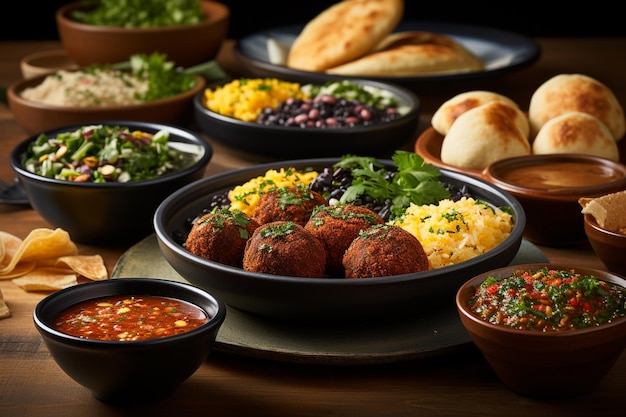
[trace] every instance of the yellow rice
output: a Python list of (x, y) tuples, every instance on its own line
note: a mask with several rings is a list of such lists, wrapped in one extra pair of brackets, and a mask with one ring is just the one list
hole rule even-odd
[(237, 209), (242, 211), (248, 215), (252, 216), (262, 194), (274, 189), (297, 185), (301, 184), (308, 185), (317, 177), (318, 173), (314, 171), (299, 171), (293, 168), (282, 168), (279, 170), (270, 169), (262, 176), (256, 177), (241, 185), (236, 186), (229, 192), (228, 196), (231, 203), (231, 210)]
[(512, 231), (513, 225), (512, 215), (497, 208), (489, 207), (471, 198), (463, 198), (456, 202), (449, 199), (441, 200), (438, 205), (411, 205), (403, 215), (393, 223), (412, 233), (422, 244), (433, 269), (455, 264), (471, 259), (492, 249), (506, 239)]
[(274, 108), (289, 98), (305, 98), (306, 96), (300, 89), (300, 84), (283, 81), (271, 78), (263, 79), (236, 79), (214, 90), (206, 89), (204, 95), (204, 103), (207, 108), (217, 113), (245, 121), (255, 121), (262, 110), (267, 107)]

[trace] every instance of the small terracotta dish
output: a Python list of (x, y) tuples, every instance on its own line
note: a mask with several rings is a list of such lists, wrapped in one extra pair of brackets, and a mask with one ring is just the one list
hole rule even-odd
[(600, 226), (592, 215), (584, 214), (584, 229), (587, 237), (595, 253), (602, 261), (608, 270), (612, 272), (626, 277), (626, 234), (610, 231)]
[(65, 50), (50, 50), (46, 51), (42, 51), (27, 55), (20, 62), (20, 66), (22, 73), (24, 79), (32, 78), (38, 76), (53, 73), (61, 69), (68, 70), (78, 69), (78, 65), (70, 58)]
[(595, 197), (626, 189), (626, 165), (603, 158), (580, 154), (546, 154), (525, 156), (505, 159), (491, 164), (484, 171), (486, 180), (516, 197), (525, 209), (527, 221), (524, 237), (535, 243), (556, 246), (568, 246), (587, 243), (583, 225), (583, 215), (578, 201), (579, 197)]
[(90, 6), (80, 2), (76, 2), (65, 5), (58, 9), (55, 16), (60, 39), (69, 56), (82, 67), (94, 64), (113, 64), (127, 61), (131, 55), (139, 53), (148, 54), (158, 52), (166, 54), (168, 59), (183, 67), (188, 67), (212, 60), (217, 54), (228, 32), (230, 11), (227, 6), (218, 2), (202, 0), (201, 5), (209, 19), (198, 24), (147, 28), (129, 28), (91, 25), (77, 22), (70, 17), (72, 11), (79, 9), (87, 11)]
[(558, 400), (568, 397), (584, 395), (593, 391), (610, 371), (626, 347), (626, 317), (620, 317), (601, 324), (596, 323), (584, 328), (576, 326), (561, 330), (539, 330), (535, 328), (523, 329), (492, 323), (475, 314), (470, 307), (470, 300), (481, 283), (490, 276), (499, 279), (509, 277), (515, 270), (532, 272), (544, 267), (559, 271), (573, 270), (582, 275), (591, 275), (599, 280), (626, 287), (626, 279), (609, 272), (568, 264), (534, 263), (504, 267), (479, 274), (462, 285), (456, 294), (456, 305), (461, 321), (471, 338), (502, 383), (511, 390), (522, 395), (550, 400)]
[[(122, 404), (132, 404), (145, 403), (159, 400), (170, 394), (187, 379), (205, 362), (214, 345), (218, 331), (225, 320), (226, 308), (222, 302), (206, 291), (185, 283), (149, 278), (138, 277), (129, 279), (97, 281), (77, 285), (52, 293), (38, 303), (33, 315), (35, 325), (53, 358), (62, 370), (76, 382), (89, 390), (95, 398), (107, 403)], [(56, 320), (60, 313), (80, 303), (95, 299), (104, 298), (112, 299), (120, 296), (140, 298), (144, 296), (157, 296), (186, 302), (200, 309), (208, 319), (204, 324), (182, 333), (158, 338), (122, 341), (116, 340), (101, 340), (71, 335), (58, 329)]]

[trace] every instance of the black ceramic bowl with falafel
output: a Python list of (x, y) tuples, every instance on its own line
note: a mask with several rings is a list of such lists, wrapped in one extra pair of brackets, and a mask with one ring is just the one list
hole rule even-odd
[(431, 166), (415, 153), (397, 150), (389, 160), (379, 160), (369, 156), (347, 155), (337, 158), (295, 160), (263, 164), (202, 179), (181, 189), (163, 201), (154, 215), (154, 225), (159, 246), (165, 258), (180, 275), (193, 284), (213, 292), (228, 305), (248, 313), (286, 320), (362, 320), (410, 313), (446, 303), (453, 305), (455, 292), (463, 282), (482, 271), (510, 264), (520, 248), (525, 221), (524, 212), (515, 198), (484, 181)]

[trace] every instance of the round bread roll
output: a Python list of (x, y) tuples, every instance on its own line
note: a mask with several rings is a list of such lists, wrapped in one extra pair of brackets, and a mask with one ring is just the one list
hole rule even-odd
[(469, 110), (460, 115), (452, 125), (448, 133), (443, 140), (441, 151), (441, 160), (446, 163), (458, 167), (481, 170), (491, 163), (504, 158), (527, 155), (531, 154), (531, 148), (528, 139), (514, 121), (514, 112), (511, 106), (499, 101), (492, 101)]
[(395, 76), (411, 76), (437, 73), (466, 72), (479, 71), (485, 69), (482, 61), (458, 42), (446, 36), (424, 31), (415, 31), (413, 32), (401, 32), (388, 35), (372, 52), (359, 59), (328, 69), (327, 73), (333, 74), (355, 76), (374, 76), (378, 77)]
[(509, 106), (516, 110), (512, 113), (512, 117), (527, 139), (530, 134), (530, 130), (528, 118), (514, 101), (503, 95), (494, 92), (481, 90), (475, 90), (458, 94), (442, 104), (433, 115), (431, 122), (433, 128), (442, 135), (447, 135), (453, 123), (460, 115), (469, 110), (493, 101), (497, 101)]
[(623, 109), (614, 94), (607, 86), (595, 79), (582, 74), (561, 74), (553, 77), (542, 84), (532, 95), (529, 106), (529, 119), (533, 138), (548, 120), (567, 112), (575, 111), (587, 113), (594, 116), (607, 126), (616, 141), (620, 140), (626, 132), (626, 122)]
[(539, 131), (532, 145), (533, 154), (581, 153), (602, 157), (615, 161), (619, 161), (619, 150), (611, 132), (600, 120), (593, 116), (582, 112), (568, 112), (555, 117), (547, 121)]
[(343, 0), (327, 8), (309, 22), (296, 38), (289, 51), (286, 66), (292, 68), (307, 71), (323, 71), (361, 57), (372, 50), (382, 39), (393, 31), (400, 21), (404, 13), (404, 0)]

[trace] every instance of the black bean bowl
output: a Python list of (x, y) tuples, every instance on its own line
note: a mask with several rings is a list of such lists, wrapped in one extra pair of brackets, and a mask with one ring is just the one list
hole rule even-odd
[[(187, 186), (168, 197), (158, 208), (154, 217), (154, 227), (159, 246), (168, 263), (186, 280), (215, 294), (230, 306), (249, 313), (280, 320), (317, 321), (346, 321), (388, 318), (432, 308), (454, 308), (454, 296), (459, 286), (468, 279), (484, 271), (509, 264), (515, 257), (520, 247), (525, 223), (524, 211), (518, 201), (509, 194), (482, 180), (458, 173), (442, 170), (441, 180), (467, 189), (476, 198), (497, 206), (511, 206), (515, 222), (512, 233), (499, 245), (486, 253), (464, 262), (453, 265), (418, 273), (366, 279), (306, 278), (247, 272), (240, 268), (225, 265), (196, 256), (184, 248), (183, 244), (189, 230), (189, 221), (210, 204), (212, 197), (258, 176), (263, 176), (267, 170), (291, 167), (298, 169), (310, 167), (317, 170), (332, 166), (338, 159), (323, 158), (269, 163), (205, 178)], [(386, 166), (393, 166), (391, 160), (383, 160)]]
[[(99, 400), (109, 403), (143, 403), (157, 400), (173, 393), (177, 387), (192, 375), (207, 359), (213, 347), (219, 329), (225, 320), (226, 306), (211, 294), (189, 284), (157, 279), (136, 277), (122, 280), (95, 281), (70, 287), (50, 294), (38, 303), (33, 314), (34, 323), (52, 357), (63, 371), (75, 381), (87, 389)], [(205, 324), (183, 333), (156, 339), (129, 341), (105, 341), (81, 338), (58, 331), (54, 327), (54, 320), (60, 312), (78, 303), (92, 299), (121, 295), (150, 295), (176, 299), (188, 302), (204, 310), (209, 319)]]
[[(406, 111), (401, 117), (391, 121), (364, 126), (350, 126), (330, 128), (307, 128), (266, 125), (260, 123), (243, 121), (217, 113), (208, 109), (203, 102), (204, 91), (196, 93), (193, 102), (195, 120), (199, 128), (209, 137), (233, 149), (259, 155), (276, 158), (298, 158), (337, 157), (347, 153), (354, 153), (386, 156), (391, 151), (414, 140), (417, 134), (419, 120), (420, 100), (414, 93), (403, 87), (394, 84), (362, 80), (351, 80), (358, 84), (370, 86), (391, 92), (398, 102)], [(220, 84), (207, 87), (216, 88)]]
[[(199, 134), (171, 125), (143, 122), (119, 120), (111, 120), (93, 123), (116, 126), (125, 126), (131, 129), (152, 133), (164, 129), (170, 132), (169, 142), (173, 145), (185, 146), (190, 145), (197, 151), (197, 160), (192, 166), (151, 179), (123, 183), (117, 182), (111, 183), (72, 182), (45, 177), (28, 171), (22, 164), (22, 155), (27, 151), (29, 144), (37, 139), (39, 134), (33, 135), (18, 144), (11, 153), (9, 160), (11, 166), (25, 190), (30, 204), (43, 218), (53, 226), (66, 230), (74, 242), (100, 245), (127, 244), (139, 240), (152, 232), (152, 217), (159, 204), (173, 192), (190, 183), (203, 177), (205, 170), (213, 155), (213, 150), (210, 144)], [(44, 132), (50, 139), (62, 132), (72, 131), (91, 123), (81, 123)]]

